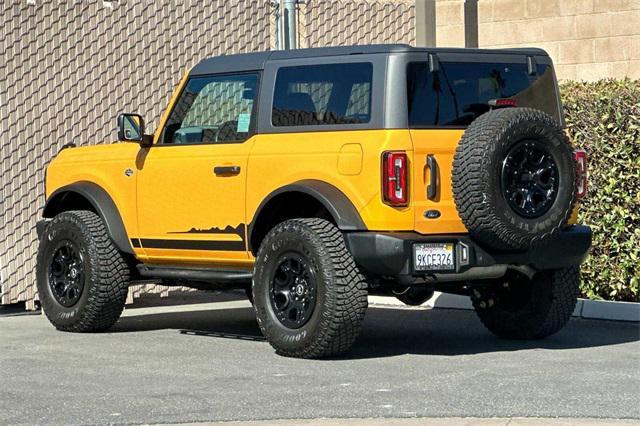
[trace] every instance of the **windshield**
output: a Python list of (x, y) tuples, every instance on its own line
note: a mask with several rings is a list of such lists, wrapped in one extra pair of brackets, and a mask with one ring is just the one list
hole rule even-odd
[(534, 108), (547, 112), (561, 122), (559, 110), (555, 79), (552, 67), (548, 65), (538, 65), (535, 74), (529, 74), (527, 65), (523, 63), (495, 63), (457, 62), (439, 62), (437, 71), (430, 72), (428, 62), (411, 62), (408, 67), (407, 78), (409, 117), (409, 124), (411, 128), (442, 126), (463, 127), (469, 125), (475, 118), (491, 109), (490, 102), (499, 99), (512, 99), (517, 106)]

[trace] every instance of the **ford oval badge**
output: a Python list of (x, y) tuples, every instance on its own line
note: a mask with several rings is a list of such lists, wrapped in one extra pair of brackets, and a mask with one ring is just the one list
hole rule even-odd
[(427, 219), (435, 219), (441, 216), (441, 215), (440, 211), (436, 210), (429, 210), (425, 212), (424, 215)]

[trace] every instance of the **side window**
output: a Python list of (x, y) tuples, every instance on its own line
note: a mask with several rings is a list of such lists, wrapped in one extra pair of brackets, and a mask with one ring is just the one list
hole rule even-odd
[(240, 74), (219, 76), (197, 77), (190, 79), (170, 115), (162, 135), (162, 144), (218, 143), (241, 142), (247, 139), (252, 131), (255, 119), (254, 104), (257, 88), (258, 74)]
[(371, 63), (346, 63), (344, 64), (333, 64), (287, 67), (280, 68), (277, 73), (272, 111), (272, 125), (278, 126), (341, 125), (348, 124), (369, 123), (371, 116), (371, 97), (373, 68)]

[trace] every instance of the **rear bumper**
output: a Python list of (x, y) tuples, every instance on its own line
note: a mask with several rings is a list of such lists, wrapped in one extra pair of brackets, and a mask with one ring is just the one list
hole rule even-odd
[[(523, 252), (498, 252), (481, 247), (466, 235), (461, 234), (441, 235), (426, 235), (410, 232), (354, 232), (345, 234), (347, 244), (359, 267), (369, 274), (395, 276), (431, 277), (441, 281), (450, 281), (486, 277), (501, 276), (508, 267), (528, 267), (537, 270), (553, 269), (582, 264), (591, 245), (592, 233), (590, 227), (574, 225), (566, 229), (550, 244)], [(415, 271), (413, 264), (413, 244), (426, 242), (450, 242), (455, 244), (455, 270), (431, 273), (423, 271)]]

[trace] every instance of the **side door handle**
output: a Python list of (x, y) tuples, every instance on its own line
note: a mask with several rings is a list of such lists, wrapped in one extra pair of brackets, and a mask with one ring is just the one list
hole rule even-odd
[(241, 169), (240, 166), (216, 166), (213, 170), (215, 174), (215, 175), (220, 176), (239, 175)]
[(429, 183), (427, 187), (427, 198), (431, 200), (435, 199), (437, 194), (438, 178), (438, 165), (436, 159), (432, 153), (427, 156), (427, 166), (429, 169)]

